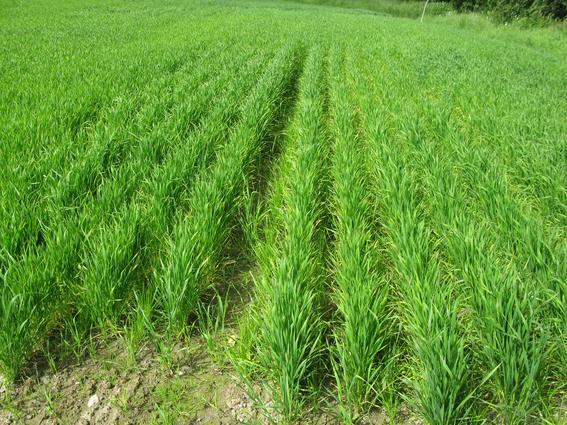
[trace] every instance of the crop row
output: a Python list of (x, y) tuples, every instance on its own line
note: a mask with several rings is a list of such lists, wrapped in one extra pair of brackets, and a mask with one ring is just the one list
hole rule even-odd
[[(132, 30), (58, 43), (50, 30), (42, 34), (54, 43), (44, 64), (36, 63), (37, 54), (20, 53), (31, 67), (15, 90), (1, 77), (0, 126), (10, 143), (1, 143), (0, 196), (0, 366), (2, 375), (15, 380), (35, 356), (55, 341), (81, 351), (89, 337), (126, 332), (133, 339), (189, 341), (204, 303), (225, 286), (221, 278), (225, 265), (252, 253), (249, 269), (253, 278), (252, 301), (236, 319), (241, 327), (230, 356), (265, 414), (275, 421), (303, 420), (318, 402), (331, 407), (344, 423), (356, 422), (375, 407), (386, 408), (393, 421), (400, 402), (430, 424), (485, 421), (489, 416), (513, 425), (550, 418), (565, 388), (567, 357), (567, 250), (565, 230), (564, 103), (560, 94), (564, 67), (540, 53), (531, 52), (527, 59), (480, 34), (481, 43), (460, 31), (390, 20), (357, 14), (326, 13), (325, 26), (302, 10), (252, 12), (249, 7), (226, 8), (226, 17), (215, 9), (191, 7), (186, 15), (146, 18), (145, 36)], [(265, 180), (267, 191), (259, 190), (257, 215), (245, 224), (247, 194), (261, 186)], [(96, 51), (102, 68), (88, 71), (96, 61), (85, 56)], [(4, 65), (10, 78), (18, 76), (17, 65)], [(117, 60), (117, 47), (105, 47), (106, 36), (123, 49)], [(187, 37), (188, 23), (204, 31)], [(144, 40), (155, 36), (146, 58)]]
[(298, 85), (296, 107), (289, 130), (282, 163), (276, 173), (277, 178), (271, 190), (274, 194), (270, 204), (272, 214), (271, 223), (265, 243), (257, 250), (261, 273), (257, 280), (253, 338), (251, 356), (256, 368), (264, 373), (268, 380), (273, 398), (286, 417), (294, 417), (300, 412), (305, 389), (314, 378), (313, 374), (322, 346), (322, 323), (318, 306), (323, 274), (321, 251), (323, 242), (318, 224), (321, 212), (320, 195), (325, 139), (323, 134), (324, 82), (323, 62), (325, 52), (320, 48), (314, 48), (308, 53)]
[[(286, 149), (271, 188), (265, 239), (257, 249), (258, 272), (251, 328), (244, 327), (243, 343), (249, 347), (239, 354), (250, 378), (258, 373), (267, 381), (275, 411), (287, 419), (299, 416), (304, 402), (320, 390), (329, 379), (333, 382), (331, 393), (339, 402), (339, 415), (351, 422), (377, 403), (394, 408), (400, 392), (428, 423), (450, 423), (482, 417), (488, 404), (508, 423), (521, 423), (540, 413), (553, 394), (545, 383), (562, 380), (565, 336), (563, 243), (556, 223), (543, 221), (499, 170), (487, 161), (488, 151), (480, 146), (467, 146), (466, 134), (472, 131), (440, 106), (432, 109), (431, 103), (404, 81), (411, 72), (411, 52), (401, 50), (396, 75), (385, 57), (359, 55), (356, 59), (335, 49), (315, 65), (319, 49), (313, 47), (300, 79), (295, 114), (288, 132)], [(409, 379), (399, 380), (392, 376), (392, 369), (402, 370)], [(437, 86), (424, 85), (425, 94)], [(331, 151), (319, 139), (330, 141)]]
[[(52, 196), (45, 207), (50, 216), (50, 228), (45, 229), (46, 243), (12, 264), (5, 274), (2, 290), (2, 361), (7, 374), (12, 375), (18, 371), (53, 326), (71, 318), (71, 328), (80, 326), (83, 331), (92, 325), (100, 326), (119, 317), (123, 310), (117, 306), (127, 299), (129, 275), (136, 265), (136, 258), (148, 237), (162, 238), (166, 236), (176, 203), (190, 181), (213, 157), (216, 146), (237, 114), (237, 101), (247, 88), (243, 81), (236, 85), (232, 79), (233, 72), (240, 72), (252, 77), (264, 60), (248, 60), (248, 55), (242, 55), (241, 62), (228, 61), (232, 56), (227, 54), (215, 60), (226, 72), (214, 77), (214, 67), (202, 66), (197, 74), (177, 88), (178, 101), (173, 109), (137, 143), (124, 144), (127, 150), (118, 163), (108, 165), (107, 156), (93, 142), (91, 155), (85, 155), (85, 163), (79, 163), (68, 175), (89, 175), (101, 180), (91, 189), (91, 179), (62, 179), (55, 194), (65, 192), (71, 180), (83, 199), (72, 209), (58, 196)], [(214, 114), (205, 113), (212, 95), (222, 89), (227, 89), (226, 97)], [(100, 166), (108, 170), (106, 177), (100, 177)], [(101, 142), (113, 147), (112, 139)], [(155, 115), (150, 104), (147, 108), (151, 116)], [(197, 92), (192, 88), (200, 83)], [(188, 88), (192, 94), (186, 95)]]

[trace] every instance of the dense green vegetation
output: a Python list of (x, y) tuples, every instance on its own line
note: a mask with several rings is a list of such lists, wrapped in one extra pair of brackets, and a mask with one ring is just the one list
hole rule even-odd
[(563, 0), (453, 0), (452, 3), (456, 10), (461, 12), (472, 11), (480, 11), (491, 12), (499, 21), (508, 22), (524, 17), (539, 18), (548, 18), (560, 20), (567, 18), (567, 1)]
[(517, 424), (565, 420), (567, 370), (567, 40), (562, 28), (528, 29), (495, 26), (476, 16), (428, 16), (422, 24), (415, 4), (394, 3), (377, 14), (355, 8), (326, 7), (286, 1), (106, 1), (94, 5), (46, 0), (24, 3), (1, 0), (0, 27), (0, 374), (15, 383), (39, 357), (60, 358), (72, 351), (79, 360), (89, 342), (127, 333), (133, 353), (141, 340), (163, 347), (175, 340), (188, 345), (204, 320), (212, 321), (214, 299), (238, 287), (244, 301), (233, 299), (232, 329), (237, 336), (223, 349), (251, 393), (273, 421), (304, 421), (322, 409), (343, 422), (355, 422), (371, 411), (383, 408), (396, 424), (402, 410), (433, 424), (484, 421)]
[[(397, 0), (300, 0), (296, 3), (301, 3), (324, 6), (331, 8), (337, 8), (354, 9), (358, 13), (389, 15), (410, 18), (418, 18), (423, 14), (424, 2), (417, 0), (405, 0), (401, 1)], [(428, 3), (426, 10), (427, 16), (434, 16), (446, 14), (453, 10), (452, 5), (447, 2), (436, 1)]]
[(439, 0), (422, 1), (416, 0), (295, 0), (302, 3), (354, 9), (368, 13), (386, 14), (400, 17), (415, 18), (425, 15), (430, 16), (446, 15), (452, 12), (479, 12), (492, 17), (496, 22), (508, 23), (520, 20), (525, 21), (529, 25), (544, 25), (556, 20), (564, 20), (567, 16), (567, 0)]

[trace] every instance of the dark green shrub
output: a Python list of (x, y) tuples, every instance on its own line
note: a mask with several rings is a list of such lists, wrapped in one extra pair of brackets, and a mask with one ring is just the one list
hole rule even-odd
[(539, 17), (558, 19), (565, 19), (567, 16), (567, 0), (452, 0), (451, 3), (456, 10), (461, 12), (470, 11), (484, 11), (492, 13), (499, 22), (509, 22), (520, 18), (531, 17)]

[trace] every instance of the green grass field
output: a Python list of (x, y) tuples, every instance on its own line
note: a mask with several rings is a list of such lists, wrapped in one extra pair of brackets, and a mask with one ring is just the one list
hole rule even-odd
[(261, 411), (259, 421), (310, 423), (322, 411), (339, 424), (367, 420), (371, 412), (384, 411), (392, 423), (402, 423), (404, 414), (429, 424), (482, 423), (566, 423), (567, 406), (567, 35), (564, 26), (524, 29), (516, 25), (498, 27), (478, 15), (452, 15), (444, 4), (434, 4), (420, 24), (421, 4), (388, 1), (324, 2), (193, 0), (105, 0), (98, 2), (0, 0), (0, 382), (15, 388), (45, 358), (55, 369), (67, 357), (97, 356), (97, 343), (119, 338), (134, 360), (140, 347), (151, 343), (163, 353), (180, 344), (189, 347), (204, 337), (212, 355), (238, 377)]

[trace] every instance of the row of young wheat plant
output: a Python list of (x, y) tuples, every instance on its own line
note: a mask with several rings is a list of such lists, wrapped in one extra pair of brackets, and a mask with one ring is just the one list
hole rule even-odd
[(332, 180), (333, 193), (332, 212), (335, 241), (333, 260), (333, 277), (336, 287), (334, 298), (337, 309), (334, 337), (334, 343), (331, 347), (334, 374), (342, 418), (347, 422), (352, 422), (376, 402), (386, 359), (387, 347), (391, 338), (391, 328), (387, 313), (388, 288), (378, 269), (377, 252), (372, 233), (372, 223), (366, 162), (367, 151), (364, 140), (358, 132), (354, 105), (349, 94), (349, 89), (342, 50), (331, 53), (329, 74), (331, 127), (333, 143)]
[(269, 125), (277, 114), (280, 100), (292, 82), (297, 63), (298, 49), (292, 44), (281, 49), (272, 61), (242, 106), (241, 119), (231, 131), (229, 141), (219, 153), (214, 166), (194, 184), (189, 196), (188, 206), (189, 212), (175, 224), (169, 241), (168, 256), (156, 270), (154, 281), (157, 290), (157, 300), (167, 332), (179, 333), (184, 330), (189, 315), (195, 312), (200, 296), (211, 286), (214, 273), (218, 265), (219, 257), (229, 235), (238, 205), (237, 201), (244, 190), (246, 178), (254, 161), (261, 152)]
[(300, 414), (307, 394), (315, 384), (315, 374), (322, 349), (322, 325), (320, 307), (320, 299), (324, 275), (322, 252), (324, 242), (320, 221), (322, 217), (322, 203), (321, 194), (324, 175), (324, 145), (326, 141), (324, 130), (325, 75), (325, 49), (320, 46), (315, 46), (310, 49), (298, 84), (297, 99), (291, 125), (287, 132), (283, 158), (277, 173), (277, 178), (270, 191), (271, 198), (270, 203), (271, 227), (264, 243), (257, 251), (260, 273), (256, 283), (255, 301), (253, 305), (254, 331), (252, 338), (252, 360), (266, 381), (275, 411), (269, 413), (283, 416), (283, 420), (292, 420)]
[[(159, 146), (164, 146), (169, 142), (166, 138), (154, 140), (153, 136), (131, 144), (125, 151), (119, 152), (130, 138), (125, 138), (118, 142), (101, 126), (101, 133), (93, 136), (93, 142), (87, 151), (89, 155), (78, 162), (53, 190), (46, 207), (50, 214), (49, 227), (44, 230), (46, 237), (45, 246), (35, 252), (31, 252), (10, 267), (4, 277), (5, 284), (2, 288), (0, 314), (3, 319), (0, 325), (0, 357), (7, 375), (14, 377), (35, 349), (44, 340), (49, 331), (59, 320), (70, 314), (68, 300), (73, 300), (72, 283), (80, 267), (80, 261), (86, 247), (83, 243), (83, 235), (91, 233), (94, 228), (107, 220), (111, 214), (133, 195), (135, 187), (141, 182), (140, 176), (127, 185), (128, 190), (114, 184), (122, 176), (132, 177), (129, 167), (133, 164), (145, 174), (153, 163), (151, 157)], [(138, 117), (132, 120), (126, 120), (123, 126), (131, 132), (144, 131), (152, 120), (146, 115), (153, 116), (160, 107), (163, 97), (159, 96), (154, 99), (150, 98)], [(205, 108), (207, 101), (192, 102), (188, 115), (193, 120), (199, 109)], [(197, 85), (208, 78), (208, 71), (195, 74), (196, 80), (190, 79), (184, 84)], [(101, 180), (102, 169), (108, 170), (107, 179)], [(118, 146), (108, 151), (113, 142)], [(194, 95), (199, 99), (200, 91)], [(166, 126), (167, 120), (159, 126)]]
[[(152, 264), (135, 258), (148, 249), (158, 250), (160, 241), (165, 238), (172, 219), (172, 212), (178, 204), (181, 190), (187, 191), (192, 181), (211, 160), (222, 135), (228, 133), (227, 120), (236, 114), (239, 100), (252, 83), (252, 73), (256, 71), (263, 56), (259, 55), (253, 60), (251, 51), (234, 61), (231, 54), (224, 57), (221, 66), (223, 72), (202, 86), (202, 94), (198, 100), (191, 96), (180, 102), (179, 110), (170, 126), (157, 136), (173, 145), (161, 163), (155, 167), (134, 198), (115, 220), (106, 225), (88, 241), (90, 246), (81, 279), (75, 292), (78, 296), (76, 303), (83, 321), (101, 326), (105, 322), (112, 324), (125, 312), (125, 298), (132, 294), (130, 278), (137, 264), (146, 268)], [(203, 101), (207, 103), (212, 96), (222, 90), (224, 94), (217, 107), (206, 114), (189, 134), (185, 134), (186, 117), (185, 112), (192, 109), (194, 104)], [(234, 81), (233, 74), (238, 71), (242, 77), (238, 84)]]
[[(440, 271), (440, 260), (435, 250), (435, 238), (426, 223), (417, 176), (409, 159), (416, 143), (411, 139), (420, 135), (412, 132), (413, 111), (409, 110), (404, 102), (403, 87), (382, 63), (375, 64), (370, 56), (359, 59), (361, 75), (358, 90), (363, 117), (363, 125), (368, 140), (373, 184), (380, 217), (388, 237), (390, 261), (395, 270), (394, 283), (399, 301), (399, 315), (410, 354), (416, 362), (410, 369), (411, 387), (410, 402), (428, 423), (437, 424), (456, 423), (466, 415), (469, 396), (467, 386), (468, 375), (467, 356), (458, 318), (460, 300), (454, 297), (453, 283)], [(385, 103), (377, 107), (375, 99)], [(375, 79), (376, 68), (381, 78)], [(388, 116), (383, 110), (393, 111)], [(402, 130), (394, 132), (393, 127)]]

